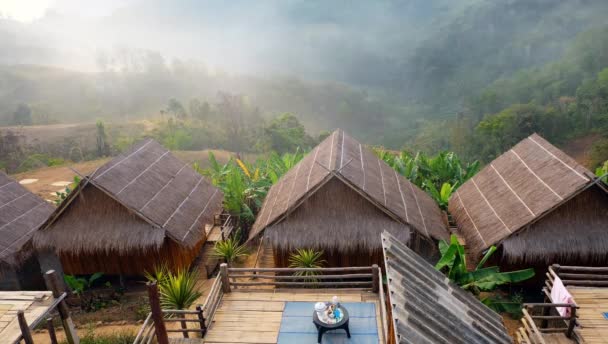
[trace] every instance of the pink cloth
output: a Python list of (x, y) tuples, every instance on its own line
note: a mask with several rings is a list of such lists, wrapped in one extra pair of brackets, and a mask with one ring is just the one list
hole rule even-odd
[[(551, 295), (552, 303), (565, 304), (573, 304), (573, 297), (568, 291), (559, 277), (556, 277), (553, 282), (553, 286), (551, 291)], [(556, 309), (561, 316), (570, 316), (571, 307), (557, 307)]]

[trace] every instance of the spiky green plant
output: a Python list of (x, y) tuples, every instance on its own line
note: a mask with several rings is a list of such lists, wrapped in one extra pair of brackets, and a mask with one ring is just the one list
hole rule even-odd
[(157, 282), (159, 285), (163, 283), (167, 278), (170, 272), (170, 271), (167, 264), (166, 263), (162, 263), (154, 266), (154, 268), (152, 272), (146, 271), (144, 272), (144, 276), (148, 281), (153, 282)]
[[(322, 259), (323, 253), (322, 251), (316, 251), (312, 249), (298, 249), (290, 255), (289, 260), (289, 267), (294, 268), (321, 268), (325, 264), (325, 260)], [(314, 276), (319, 273), (315, 271), (296, 271), (293, 275), (300, 276)]]
[(183, 269), (175, 273), (169, 272), (164, 280), (164, 281), (158, 283), (161, 305), (164, 309), (176, 309), (180, 310), (187, 309), (203, 294), (197, 289), (198, 274), (194, 271), (190, 271)]
[(247, 255), (248, 253), (247, 249), (245, 245), (239, 245), (238, 240), (234, 238), (230, 238), (225, 240), (216, 242), (214, 249), (213, 256), (220, 258), (226, 261), (229, 265), (238, 259)]

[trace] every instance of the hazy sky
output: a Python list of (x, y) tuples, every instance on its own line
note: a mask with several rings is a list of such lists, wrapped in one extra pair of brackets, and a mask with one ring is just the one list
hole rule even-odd
[(81, 16), (103, 16), (108, 14), (112, 11), (132, 1), (133, 0), (0, 0), (0, 14), (7, 16), (19, 21), (26, 22), (30, 22), (40, 18), (44, 15), (47, 10), (52, 10), (67, 14)]

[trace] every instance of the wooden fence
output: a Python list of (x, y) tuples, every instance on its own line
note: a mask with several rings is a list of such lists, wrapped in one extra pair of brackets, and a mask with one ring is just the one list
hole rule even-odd
[[(234, 288), (244, 287), (261, 286), (289, 287), (294, 288), (353, 288), (373, 291), (378, 293), (381, 279), (378, 265), (363, 267), (319, 268), (228, 268), (226, 264), (220, 264), (220, 278), (222, 282), (224, 292), (228, 293)], [(300, 276), (295, 273), (302, 273)]]
[[(184, 338), (189, 338), (189, 333), (198, 333), (200, 337), (204, 337), (207, 331), (208, 326), (211, 322), (220, 302), (223, 293), (221, 285), (221, 279), (217, 278), (213, 284), (209, 293), (203, 305), (196, 307), (196, 310), (165, 310), (161, 309), (157, 286), (156, 283), (148, 283), (148, 293), (151, 310), (137, 334), (133, 344), (147, 344), (154, 343), (155, 338), (159, 344), (168, 344), (168, 333), (181, 333)], [(166, 329), (166, 323), (180, 323), (182, 329)], [(186, 323), (197, 323), (197, 328), (189, 328)], [(189, 319), (188, 315), (192, 316)]]

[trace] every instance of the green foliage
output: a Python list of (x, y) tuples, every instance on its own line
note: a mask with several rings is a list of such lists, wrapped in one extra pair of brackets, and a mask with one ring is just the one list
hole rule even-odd
[(53, 201), (55, 205), (58, 206), (62, 203), (81, 181), (81, 178), (78, 176), (74, 176), (73, 179), (73, 183), (67, 186), (63, 192), (56, 192), (57, 199)]
[(190, 271), (183, 269), (174, 273), (170, 271), (166, 274), (166, 278), (158, 283), (161, 305), (164, 309), (176, 309), (180, 310), (187, 309), (203, 294), (198, 289), (197, 285), (198, 279), (198, 275), (196, 271)]
[(607, 160), (600, 166), (596, 168), (595, 172), (596, 176), (600, 177), (603, 182), (607, 184), (608, 184), (608, 160)]
[[(322, 251), (316, 251), (312, 249), (298, 249), (289, 255), (289, 268), (320, 268), (324, 266), (325, 260), (322, 259), (323, 253)], [(314, 276), (319, 273), (315, 271), (296, 271), (293, 275), (300, 276)]]
[(77, 277), (73, 275), (64, 275), (64, 279), (69, 288), (71, 289), (74, 294), (79, 295), (93, 286), (94, 282), (103, 276), (103, 273), (99, 272), (92, 274), (89, 278)]
[[(95, 334), (93, 327), (89, 327), (84, 335), (85, 336), (80, 337), (80, 343), (83, 344), (130, 344), (134, 342), (136, 336), (133, 332), (123, 331), (119, 331), (118, 333), (108, 334)], [(69, 343), (65, 340), (60, 342), (60, 344), (65, 344)]]
[(222, 259), (229, 264), (233, 263), (240, 258), (248, 255), (248, 253), (246, 245), (239, 245), (238, 239), (232, 238), (228, 238), (228, 239), (221, 241), (216, 242), (213, 254), (214, 256)]
[(300, 148), (310, 148), (314, 143), (313, 139), (306, 133), (304, 126), (298, 119), (296, 116), (290, 113), (286, 113), (272, 119), (269, 124), (264, 127), (263, 143), (264, 151), (272, 151), (281, 153), (292, 152)]
[(443, 209), (447, 209), (448, 201), (452, 193), (456, 189), (479, 171), (481, 164), (477, 161), (470, 163), (463, 163), (457, 155), (453, 152), (441, 152), (434, 156), (428, 156), (422, 152), (413, 155), (406, 151), (395, 153), (382, 149), (376, 149), (375, 151), (380, 158), (413, 183), (427, 192), (439, 205)]
[[(475, 295), (479, 296), (481, 292), (491, 292), (501, 285), (517, 283), (532, 278), (535, 273), (533, 268), (508, 272), (500, 272), (498, 266), (484, 267), (484, 266), (497, 249), (494, 246), (490, 247), (474, 270), (468, 271), (465, 251), (464, 246), (459, 243), (455, 235), (452, 235), (449, 244), (443, 240), (439, 242), (439, 248), (441, 256), (435, 267), (438, 271), (444, 271), (449, 279), (464, 289), (469, 291)], [(512, 312), (521, 310), (521, 303), (514, 305), (512, 300), (507, 300), (494, 296), (482, 298), (482, 302), (497, 311), (507, 311)]]
[(103, 121), (99, 120), (96, 123), (96, 138), (97, 156), (99, 157), (108, 156), (110, 153), (110, 149), (109, 145), (107, 141), (107, 137)]
[(212, 183), (224, 192), (224, 208), (233, 215), (238, 216), (241, 225), (247, 227), (252, 224), (270, 187), (274, 183), (293, 166), (302, 159), (303, 155), (298, 149), (294, 154), (287, 153), (280, 155), (273, 153), (266, 159), (259, 159), (254, 163), (248, 163), (239, 159), (232, 159), (222, 166), (216, 159), (213, 153), (209, 154), (210, 167), (202, 171), (196, 166), (199, 172), (211, 179)]
[(152, 272), (146, 271), (144, 272), (144, 276), (147, 280), (152, 282), (156, 282), (160, 284), (164, 283), (168, 277), (170, 273), (170, 271), (167, 264), (166, 263), (162, 263), (154, 266), (154, 268)]

